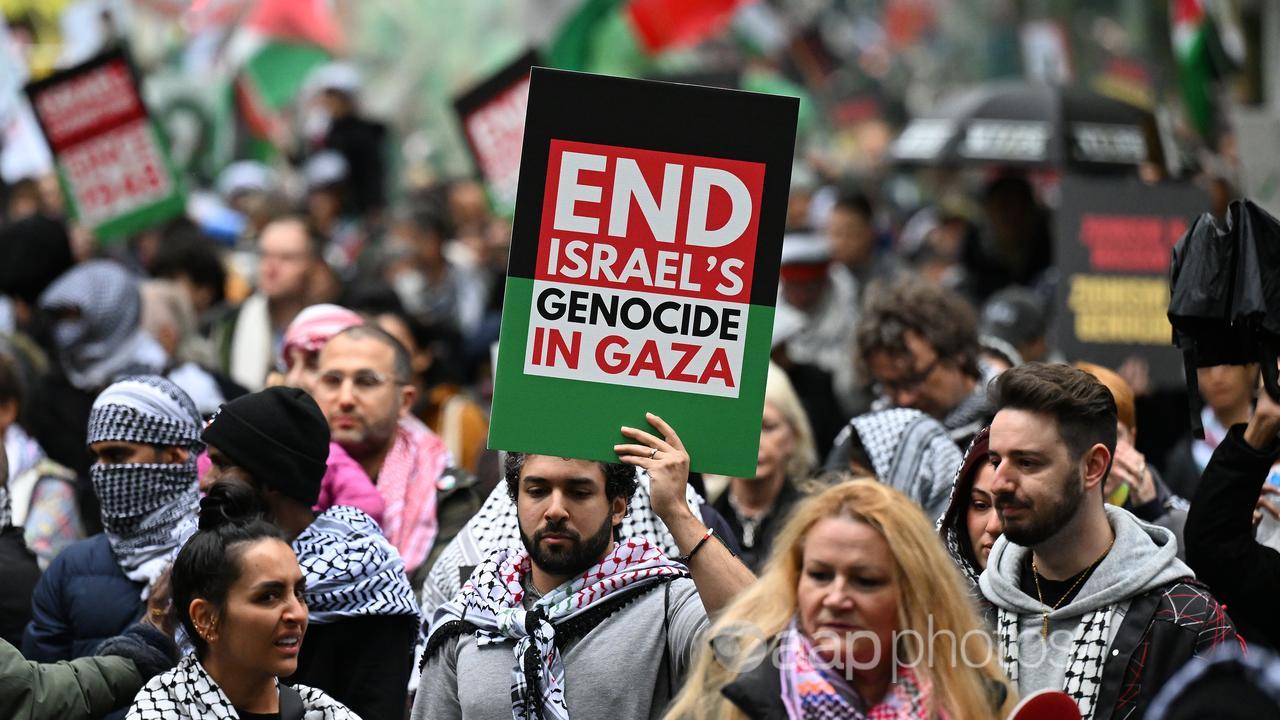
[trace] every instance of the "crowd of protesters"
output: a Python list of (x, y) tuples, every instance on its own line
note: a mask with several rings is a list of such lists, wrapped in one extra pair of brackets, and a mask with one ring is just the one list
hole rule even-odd
[(1257, 366), (1201, 369), (1204, 438), (1137, 435), (1148, 390), (1138, 371), (1064, 358), (1047, 339), (1055, 287), (1046, 214), (1028, 180), (1008, 174), (991, 181), (969, 215), (940, 204), (898, 224), (865, 193), (796, 184), (787, 224), (755, 475), (730, 478), (693, 473), (676, 424), (650, 413), (647, 428), (617, 428), (616, 463), (498, 452), (485, 447), (510, 227), (471, 178), (390, 193), (377, 125), (360, 119), (350, 76), (334, 71), (323, 94), (334, 121), (329, 135), (291, 170), (245, 161), (226, 168), (213, 191), (245, 222), (236, 237), (219, 237), (195, 218), (181, 218), (118, 245), (94, 245), (52, 199), (10, 186), (0, 247), (0, 708), (11, 718), (280, 718), (394, 720), (413, 718), (1004, 718), (1021, 697), (1046, 689), (1067, 693), (1085, 718), (1169, 717), (1231, 691), (1242, 717), (1276, 717), (1274, 592), (1280, 585), (1280, 553), (1254, 538), (1259, 523), (1280, 520), (1264, 486), (1280, 454), (1280, 403), (1259, 389)]

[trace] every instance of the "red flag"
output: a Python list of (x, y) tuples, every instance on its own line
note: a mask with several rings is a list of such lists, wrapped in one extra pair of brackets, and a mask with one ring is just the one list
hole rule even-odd
[(630, 0), (626, 11), (642, 48), (651, 54), (669, 49), (694, 45), (721, 31), (730, 21), (735, 10), (751, 0)]
[(246, 19), (247, 26), (273, 39), (299, 41), (317, 45), (331, 52), (339, 52), (344, 42), (337, 18), (328, 0), (259, 0)]

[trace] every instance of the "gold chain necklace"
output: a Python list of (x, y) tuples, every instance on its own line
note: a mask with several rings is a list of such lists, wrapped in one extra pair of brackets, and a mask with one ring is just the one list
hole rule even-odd
[(1052, 611), (1056, 611), (1076, 589), (1106, 557), (1114, 546), (1115, 538), (1113, 533), (1113, 538), (1107, 549), (1098, 559), (1081, 573), (1076, 581), (1053, 607), (1049, 608), (1043, 597), (1039, 581), (1039, 575), (1034, 556), (1032, 558), (1031, 564), (1033, 572), (1033, 579), (1037, 592), (1038, 601), (1048, 609), (1042, 611), (1042, 639), (1047, 640), (1049, 624), (1049, 615)]

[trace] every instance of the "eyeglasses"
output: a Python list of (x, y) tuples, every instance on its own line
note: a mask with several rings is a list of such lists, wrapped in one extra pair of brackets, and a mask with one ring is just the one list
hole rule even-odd
[(920, 388), (941, 363), (941, 357), (935, 357), (933, 361), (926, 367), (902, 378), (895, 380), (878, 382), (873, 387), (876, 394), (884, 396), (906, 392), (914, 392)]
[(359, 370), (349, 376), (339, 371), (329, 371), (322, 374), (317, 378), (316, 388), (327, 393), (336, 394), (341, 391), (349, 378), (352, 384), (352, 392), (357, 395), (368, 395), (376, 392), (388, 384), (398, 386), (406, 384), (396, 378), (392, 378), (372, 370)]

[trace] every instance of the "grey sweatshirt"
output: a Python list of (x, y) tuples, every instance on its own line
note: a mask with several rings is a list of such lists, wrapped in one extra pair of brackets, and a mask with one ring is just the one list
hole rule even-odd
[(1107, 519), (1117, 536), (1114, 547), (1069, 603), (1049, 614), (1049, 638), (1047, 642), (1041, 637), (1043, 604), (1022, 592), (1018, 584), (1029, 549), (1016, 545), (1001, 536), (992, 549), (986, 571), (981, 575), (979, 585), (984, 596), (999, 608), (1019, 614), (1019, 640), (1018, 691), (1023, 695), (1042, 689), (1062, 690), (1065, 680), (1064, 673), (1077, 627), (1085, 615), (1100, 608), (1114, 606), (1109, 628), (1108, 648), (1118, 630), (1131, 599), (1153, 589), (1194, 575), (1193, 571), (1176, 557), (1176, 540), (1171, 530), (1142, 522), (1125, 510), (1106, 504)]
[[(700, 635), (709, 622), (692, 580), (679, 578), (670, 583), (668, 634), (663, 633), (664, 589), (648, 591), (565, 648), (562, 655), (565, 671), (565, 696), (570, 718), (610, 718), (616, 720), (646, 720), (659, 718), (682, 681)], [(465, 634), (444, 643), (423, 668), (412, 715), (413, 720), (511, 720), (511, 700), (512, 669), (517, 664), (511, 641), (477, 647), (474, 636)]]

